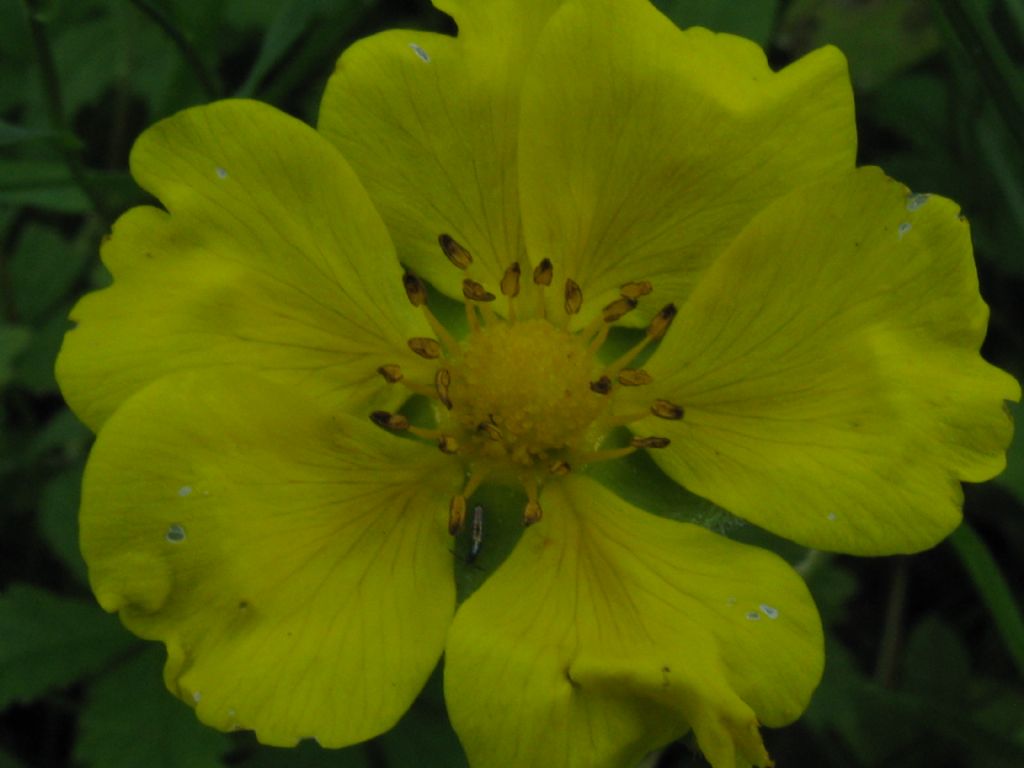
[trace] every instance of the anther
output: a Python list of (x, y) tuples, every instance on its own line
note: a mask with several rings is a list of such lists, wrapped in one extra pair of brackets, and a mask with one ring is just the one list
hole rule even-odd
[(529, 500), (524, 508), (523, 521), (524, 526), (530, 526), (540, 521), (543, 516), (543, 511), (539, 503), (535, 500)]
[(677, 314), (677, 310), (674, 304), (670, 303), (661, 309), (657, 315), (652, 320), (646, 331), (646, 336), (651, 339), (659, 339), (665, 334)]
[(415, 307), (420, 307), (426, 305), (427, 301), (427, 293), (425, 284), (415, 275), (407, 271), (403, 276), (403, 285), (410, 303)]
[(651, 413), (660, 418), (670, 420), (678, 420), (683, 418), (684, 414), (684, 408), (664, 399), (657, 399), (651, 407)]
[(465, 521), (467, 504), (465, 495), (460, 495), (453, 496), (450, 502), (448, 528), (449, 534), (455, 536), (461, 529)]
[(388, 364), (377, 367), (377, 373), (381, 375), (388, 383), (395, 383), (401, 381), (404, 376), (399, 365), (395, 364)]
[(435, 388), (439, 399), (445, 406), (448, 410), (452, 410), (453, 405), (449, 395), (449, 390), (451, 382), (451, 374), (449, 370), (445, 368), (439, 368), (435, 375)]
[(612, 382), (608, 376), (602, 376), (597, 380), (590, 383), (590, 388), (595, 394), (606, 395), (610, 393), (612, 389)]
[(565, 283), (564, 292), (564, 310), (567, 315), (574, 315), (580, 312), (583, 301), (583, 294), (579, 285), (572, 278), (567, 278)]
[(415, 337), (408, 340), (408, 345), (411, 350), (418, 355), (426, 359), (437, 359), (441, 354), (441, 347), (438, 341), (434, 339), (425, 337)]
[(624, 296), (606, 305), (602, 310), (602, 316), (605, 323), (613, 323), (637, 307), (637, 300)]
[(405, 431), (409, 429), (410, 424), (407, 418), (401, 414), (395, 414), (385, 411), (373, 411), (370, 416), (371, 421), (379, 427), (393, 431)]
[(462, 270), (466, 270), (473, 261), (473, 258), (469, 251), (447, 234), (440, 234), (438, 241), (444, 253), (453, 265)]
[(624, 386), (641, 386), (649, 384), (653, 381), (652, 376), (643, 369), (624, 369), (617, 376), (617, 381)]
[(637, 448), (664, 448), (670, 445), (671, 441), (667, 438), (661, 437), (644, 437), (634, 436), (630, 442), (631, 446)]
[(510, 298), (515, 297), (519, 294), (521, 269), (518, 262), (514, 262), (505, 272), (501, 280), (500, 287), (501, 293), (505, 296)]
[(563, 477), (567, 475), (571, 472), (571, 466), (568, 461), (561, 459), (556, 461), (549, 466), (549, 472), (553, 475), (559, 477)]
[(481, 422), (477, 427), (478, 431), (486, 434), (492, 441), (501, 441), (503, 436), (499, 428), (495, 425), (489, 422)]
[(489, 292), (479, 283), (468, 278), (463, 280), (462, 288), (464, 297), (469, 300), (480, 302), (491, 302), (496, 298), (495, 295)]
[(553, 276), (553, 265), (549, 258), (544, 258), (537, 266), (534, 270), (533, 275), (533, 282), (538, 285), (547, 286), (551, 284)]
[(627, 282), (620, 286), (620, 292), (623, 297), (636, 300), (651, 293), (653, 289), (652, 284), (648, 281)]
[(459, 446), (458, 443), (454, 437), (447, 435), (441, 435), (438, 439), (437, 443), (439, 450), (443, 453), (451, 455), (457, 454)]

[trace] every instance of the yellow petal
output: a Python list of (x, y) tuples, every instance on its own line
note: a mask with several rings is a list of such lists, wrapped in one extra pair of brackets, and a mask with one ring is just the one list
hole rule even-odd
[(419, 364), (404, 343), (407, 338), (429, 333), (421, 317), (409, 306), (401, 285), (401, 272), (386, 230), (357, 179), (336, 150), (310, 127), (258, 102), (227, 101), (184, 111), (148, 129), (136, 143), (131, 156), (132, 172), (139, 184), (158, 198), (170, 213), (149, 206), (132, 209), (121, 218), (103, 247), (103, 259), (114, 275), (113, 287), (85, 297), (71, 313), (79, 326), (67, 335), (58, 363), (58, 377), (69, 404), (87, 424), (96, 429), (123, 400), (150, 381), (170, 372), (224, 365), (254, 369), (338, 408), (361, 407), (384, 383), (374, 369), (385, 363)]
[(527, 268), (522, 242), (516, 172), (519, 97), (523, 68), (541, 27), (561, 0), (489, 0), (485, 2), (451, 2), (437, 4), (454, 15), (460, 31), (457, 38), (423, 32), (389, 31), (357, 43), (345, 52), (326, 88), (317, 128), (341, 149), (368, 188), (394, 239), (402, 261), (453, 296), (461, 297), (462, 274), (448, 264), (438, 245), (438, 235), (447, 234), (469, 250), (475, 261), (470, 275), (495, 293), (506, 268), (517, 259)]
[(453, 462), (421, 445), (386, 433), (369, 424), (307, 403), (283, 388), (252, 376), (203, 373), (167, 376), (136, 394), (117, 410), (101, 431), (85, 472), (80, 537), (94, 592), (105, 610), (118, 611), (127, 627), (144, 638), (162, 640), (169, 650), (164, 679), (170, 690), (192, 705), (203, 722), (220, 729), (253, 729), (262, 743), (288, 746), (307, 736), (333, 748), (367, 739), (391, 727), (414, 699), (439, 658), (455, 601), (446, 530), (447, 497), (462, 479)]
[(663, 397), (685, 409), (682, 420), (644, 419), (635, 429), (671, 437), (672, 447), (651, 455), (677, 482), (764, 528), (811, 547), (865, 554), (909, 552), (932, 546), (953, 530), (961, 519), (961, 481), (981, 482), (1002, 471), (1012, 426), (1004, 401), (1021, 397), (1018, 382), (978, 356), (989, 314), (979, 292), (967, 225), (953, 202), (934, 196), (914, 195), (876, 169), (860, 169), (790, 195), (757, 217), (708, 273), (646, 367), (656, 379), (649, 397)]
[(761, 766), (769, 764), (756, 724), (780, 725), (795, 719), (805, 708), (823, 668), (823, 641), (817, 612), (802, 580), (775, 554), (730, 541), (697, 526), (669, 521), (639, 511), (590, 479), (571, 477), (549, 486), (541, 500), (546, 512), (542, 521), (529, 529), (503, 566), (457, 611), (446, 650), (445, 690), (450, 716), (474, 768), (524, 768), (541, 765), (618, 768), (635, 764), (646, 752), (692, 729), (713, 768), (735, 768), (740, 758)]
[(743, 39), (698, 28), (681, 31), (645, 0), (571, 0), (552, 17), (527, 68), (522, 101), (519, 173), (526, 244), (533, 260), (549, 256), (564, 275), (577, 281), (592, 312), (618, 297), (619, 286), (629, 281), (650, 280), (656, 292), (624, 321), (639, 324), (666, 302), (684, 300), (703, 271), (762, 207), (791, 190), (835, 170), (853, 167), (856, 145), (852, 98), (844, 56), (832, 47), (818, 50), (776, 74), (771, 71), (759, 46)]

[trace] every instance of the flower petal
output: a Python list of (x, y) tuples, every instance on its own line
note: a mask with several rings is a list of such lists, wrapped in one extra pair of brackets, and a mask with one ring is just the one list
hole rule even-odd
[(119, 612), (125, 625), (140, 636), (165, 642), (168, 652), (165, 678), (168, 689), (195, 706), (200, 720), (219, 729), (250, 728), (266, 744), (290, 745), (307, 736), (333, 748), (367, 739), (391, 727), (414, 699), (439, 658), (454, 605), (454, 588), (446, 535), (447, 497), (462, 479), (453, 461), (352, 418), (310, 405), (283, 388), (255, 377), (204, 373), (165, 377), (138, 393), (118, 409), (101, 431), (85, 472), (80, 538), (94, 592), (105, 610)]
[(148, 129), (136, 143), (131, 156), (132, 171), (139, 184), (163, 201), (170, 213), (149, 206), (132, 209), (118, 221), (102, 253), (115, 278), (113, 287), (84, 297), (71, 314), (80, 325), (68, 334), (58, 362), (58, 375), (66, 398), (79, 417), (95, 429), (129, 394), (166, 373), (222, 365), (251, 367), (341, 409), (362, 406), (384, 383), (374, 370), (384, 363), (420, 364), (406, 346), (406, 338), (428, 334), (424, 320), (409, 306), (401, 285), (401, 272), (386, 230), (355, 176), (340, 155), (309, 126), (258, 102), (226, 101), (184, 111)]
[(639, 511), (590, 479), (571, 477), (548, 486), (543, 498), (544, 520), (527, 530), (508, 561), (459, 609), (446, 648), (445, 689), (450, 715), (474, 768), (556, 765), (618, 768), (635, 764), (646, 752), (693, 728), (704, 753), (715, 768), (734, 768), (738, 756), (760, 766), (769, 763), (757, 731), (757, 721), (779, 726), (796, 718), (805, 707), (823, 669), (823, 642), (819, 618), (803, 581), (776, 555), (726, 539), (697, 526), (669, 521)]
[[(526, 245), (534, 260), (547, 256), (579, 284), (589, 305), (595, 309), (617, 298), (622, 283), (650, 279), (656, 292), (642, 307), (654, 312), (667, 301), (683, 301), (702, 272), (762, 207), (791, 190), (834, 171), (854, 167), (856, 140), (851, 92), (844, 56), (834, 48), (820, 49), (776, 74), (771, 71), (760, 48), (747, 40), (698, 28), (681, 31), (645, 0), (573, 0), (562, 7), (545, 28), (527, 70), (522, 97), (519, 174)], [(639, 312), (626, 318), (641, 324), (650, 312)]]
[(473, 277), (495, 292), (505, 269), (516, 259), (527, 265), (520, 228), (519, 199), (515, 170), (518, 129), (518, 104), (523, 68), (540, 29), (561, 0), (491, 0), (473, 3), (451, 0), (437, 5), (453, 14), (461, 29), (458, 38), (424, 32), (389, 31), (356, 43), (343, 54), (327, 87), (317, 128), (341, 149), (368, 188), (394, 238), (401, 260), (452, 296), (461, 296), (461, 274), (445, 261), (436, 238), (448, 233), (474, 256)]
[(1003, 402), (1021, 397), (1017, 381), (978, 356), (989, 313), (979, 294), (967, 225), (953, 202), (935, 196), (913, 195), (876, 169), (865, 168), (791, 194), (756, 218), (707, 274), (646, 367), (655, 378), (653, 393), (683, 407), (686, 415), (675, 422), (649, 417), (634, 427), (671, 438), (671, 448), (651, 453), (666, 472), (684, 486), (764, 528), (808, 546), (861, 554), (910, 552), (934, 545), (959, 524), (962, 493), (958, 480), (980, 482), (1001, 472), (1013, 427)]

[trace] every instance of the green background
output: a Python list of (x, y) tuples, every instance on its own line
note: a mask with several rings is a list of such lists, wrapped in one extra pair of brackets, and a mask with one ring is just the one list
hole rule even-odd
[[(78, 488), (91, 437), (63, 405), (51, 370), (70, 307), (78, 296), (109, 281), (96, 255), (98, 242), (118, 213), (145, 200), (125, 170), (130, 143), (147, 125), (184, 107), (230, 94), (257, 97), (311, 122), (334, 59), (354, 39), (395, 26), (451, 31), (450, 21), (418, 0), (0, 0), (0, 632), (0, 768), (75, 766), (120, 768), (465, 766), (465, 761), (445, 716), (438, 674), (394, 732), (343, 751), (324, 751), (309, 743), (291, 751), (260, 747), (249, 734), (224, 735), (198, 726), (189, 708), (166, 693), (161, 682), (162, 649), (131, 637), (93, 603), (76, 543)], [(966, 488), (967, 525), (931, 552), (910, 558), (857, 559), (800, 552), (745, 528), (740, 535), (774, 547), (799, 566), (812, 587), (826, 626), (829, 667), (805, 718), (789, 728), (765, 734), (778, 766), (1005, 768), (1024, 767), (1024, 627), (1016, 601), (1024, 571), (1024, 440), (1016, 439), (1005, 475), (990, 483)], [(856, 90), (861, 163), (880, 165), (918, 192), (937, 192), (959, 201), (972, 224), (983, 295), (993, 309), (985, 356), (1022, 379), (1024, 368), (1024, 0), (660, 0), (659, 6), (681, 25), (699, 24), (757, 39), (778, 67), (824, 42), (838, 44), (848, 56)], [(661, 768), (705, 765), (686, 739), (647, 761)], [(463, 588), (472, 588), (476, 571), (464, 574)], [(634, 462), (634, 479), (648, 469)]]

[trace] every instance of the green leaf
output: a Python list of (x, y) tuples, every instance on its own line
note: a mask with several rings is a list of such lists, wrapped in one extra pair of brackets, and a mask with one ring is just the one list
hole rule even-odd
[(387, 764), (393, 766), (416, 766), (420, 768), (465, 768), (468, 764), (458, 739), (450, 724), (443, 706), (430, 703), (420, 698), (393, 729), (378, 739), (382, 751), (387, 759)]
[(936, 616), (928, 616), (915, 626), (908, 640), (904, 654), (902, 687), (909, 692), (948, 706), (955, 706), (967, 699), (971, 676), (971, 662), (969, 654), (958, 634), (950, 625)]
[(23, 584), (14, 584), (0, 599), (0, 709), (12, 702), (33, 700), (56, 688), (75, 682), (102, 669), (131, 646), (134, 640), (119, 624), (115, 618), (104, 613), (97, 605), (79, 600), (61, 597), (42, 589)]
[(9, 267), (15, 309), (21, 321), (33, 323), (41, 318), (59, 301), (65, 297), (86, 266), (88, 255), (84, 248), (74, 246), (66, 240), (53, 228), (31, 223), (24, 228)]
[(770, 39), (779, 4), (777, 0), (655, 0), (655, 5), (680, 27), (702, 26), (718, 32), (726, 32), (746, 37), (764, 46)]
[(14, 383), (35, 394), (56, 393), (58, 388), (55, 376), (54, 366), (65, 332), (72, 326), (67, 317), (70, 307), (60, 307), (35, 330), (32, 343), (19, 358), (13, 378)]
[(15, 758), (4, 750), (0, 749), (0, 768), (26, 768), (25, 764)]
[(47, 160), (0, 160), (0, 203), (15, 206), (35, 206), (64, 213), (83, 213), (91, 209), (90, 201), (74, 183), (67, 168), (63, 163)]
[(1024, 678), (1024, 624), (1018, 604), (998, 565), (983, 541), (965, 520), (949, 539), (957, 555), (968, 572), (983, 601), (993, 616), (998, 631), (1020, 675)]
[(52, 131), (44, 129), (34, 129), (25, 127), (11, 123), (5, 120), (0, 120), (0, 146), (9, 146), (33, 141), (53, 139), (55, 135)]
[(266, 32), (258, 55), (245, 81), (239, 88), (235, 95), (239, 97), (251, 96), (269, 71), (279, 62), (288, 50), (307, 29), (315, 16), (319, 15), (322, 10), (322, 3), (309, 0), (292, 0), (280, 8)]
[(0, 325), (0, 387), (6, 385), (13, 376), (15, 361), (29, 344), (32, 336), (31, 331), (23, 327), (11, 325)]
[(96, 768), (221, 768), (220, 758), (231, 745), (226, 736), (199, 723), (191, 709), (168, 692), (164, 686), (161, 671), (164, 654), (162, 647), (152, 645), (99, 680), (92, 688), (80, 719), (78, 739), (74, 749), (75, 756), (83, 765)]
[(80, 501), (80, 491), (83, 467), (79, 465), (63, 472), (49, 481), (42, 492), (39, 509), (39, 522), (40, 530), (50, 547), (67, 566), (70, 572), (83, 584), (87, 583), (87, 568), (79, 550), (78, 539), (78, 512)]
[(305, 740), (293, 748), (277, 748), (259, 745), (253, 745), (251, 757), (240, 762), (244, 768), (371, 768), (371, 764), (367, 756), (368, 748), (363, 744), (339, 750), (324, 749), (311, 740)]
[(872, 89), (896, 74), (909, 68), (939, 50), (941, 45), (940, 36), (932, 21), (928, 0), (861, 0), (857, 2), (837, 2), (833, 0), (796, 0), (787, 7), (776, 41), (779, 46), (795, 55), (800, 55), (826, 44), (836, 44), (849, 58), (852, 80), (861, 88)]
[(808, 585), (825, 626), (833, 626), (843, 621), (847, 615), (849, 603), (859, 590), (859, 584), (854, 574), (835, 560), (832, 560), (815, 569), (808, 579)]

